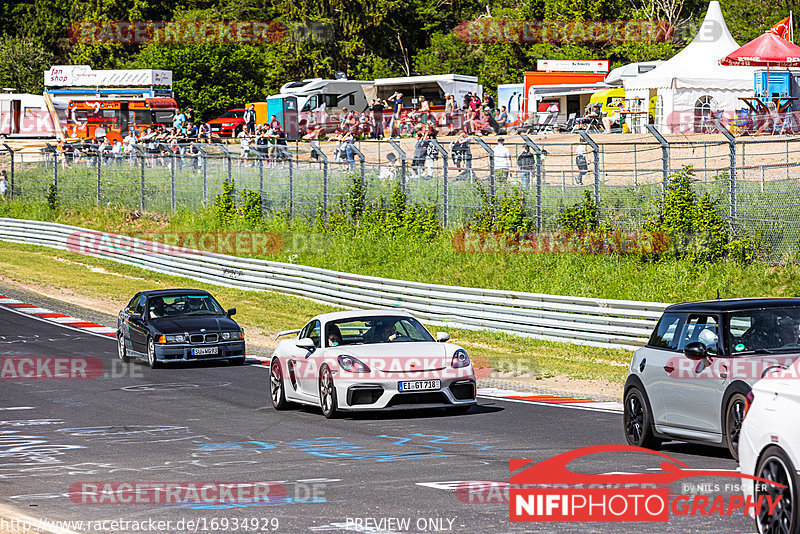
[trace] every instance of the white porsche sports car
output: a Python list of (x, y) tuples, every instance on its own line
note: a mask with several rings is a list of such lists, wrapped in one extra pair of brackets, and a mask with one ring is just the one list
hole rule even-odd
[(324, 314), (312, 318), (302, 329), (278, 333), (278, 337), (297, 333), (295, 338), (280, 341), (272, 356), (270, 367), (270, 395), (275, 409), (284, 409), (291, 403), (319, 406), (326, 417), (331, 418), (343, 411), (358, 411), (444, 407), (454, 412), (465, 412), (476, 403), (476, 383), (473, 368), (466, 351), (457, 345), (449, 343), (449, 334), (440, 331), (434, 338), (425, 327), (409, 313), (395, 310), (359, 310)]

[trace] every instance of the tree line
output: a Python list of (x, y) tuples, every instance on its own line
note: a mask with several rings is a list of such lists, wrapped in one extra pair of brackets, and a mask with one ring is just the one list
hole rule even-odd
[[(0, 3), (0, 83), (21, 92), (42, 93), (44, 72), (53, 64), (87, 64), (96, 69), (121, 68), (152, 68), (173, 70), (173, 85), (180, 105), (191, 105), (206, 120), (228, 109), (276, 93), (284, 82), (314, 77), (331, 77), (340, 70), (352, 79), (455, 73), (477, 76), (487, 91), (494, 92), (498, 84), (522, 82), (522, 72), (535, 69), (536, 59), (609, 59), (612, 67), (635, 61), (668, 59), (684, 46), (706, 11), (708, 0), (454, 0), (115, 0), (33, 0)], [(270, 42), (215, 43), (92, 43), (69, 38), (71, 25), (79, 21), (263, 21), (285, 29), (284, 34)], [(566, 32), (556, 40), (509, 42), (502, 35), (476, 40), (457, 30), (469, 21), (491, 28), (503, 20), (528, 21), (604, 21), (627, 20), (657, 23), (671, 29), (666, 38), (596, 41)], [(789, 13), (800, 0), (723, 0), (722, 7), (733, 36), (743, 45)]]

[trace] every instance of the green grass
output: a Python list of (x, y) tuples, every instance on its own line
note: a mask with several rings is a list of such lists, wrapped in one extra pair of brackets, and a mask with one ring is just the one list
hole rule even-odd
[[(245, 326), (246, 331), (272, 336), (278, 331), (300, 327), (311, 316), (335, 309), (299, 298), (267, 292), (250, 292), (208, 285), (177, 277), (159, 274), (97, 258), (42, 247), (9, 243), (0, 241), (0, 272), (15, 282), (56, 289), (65, 289), (78, 294), (111, 301), (121, 308), (136, 291), (170, 287), (196, 287), (212, 291), (224, 307), (237, 307), (237, 320)], [(466, 348), (477, 366), (523, 374), (533, 372), (539, 377), (566, 375), (574, 378), (601, 380), (620, 383), (624, 380), (631, 353), (623, 350), (586, 347), (541, 341), (494, 332), (450, 329), (453, 340)]]
[[(800, 292), (800, 266), (794, 262), (778, 266), (757, 263), (746, 265), (730, 262), (704, 264), (676, 261), (650, 263), (630, 255), (590, 254), (467, 254), (456, 251), (451, 244), (452, 234), (447, 231), (431, 243), (414, 238), (393, 237), (382, 235), (324, 235), (311, 232), (310, 227), (295, 223), (293, 229), (282, 219), (270, 219), (264, 223), (264, 230), (278, 232), (284, 236), (286, 246), (280, 253), (260, 257), (271, 260), (296, 263), (347, 272), (429, 283), (589, 297), (668, 302), (715, 298), (718, 290), (722, 297), (775, 296), (797, 296)], [(221, 227), (208, 210), (196, 211), (181, 210), (170, 216), (148, 215), (133, 219), (129, 210), (110, 207), (94, 207), (63, 209), (53, 213), (41, 203), (14, 202), (0, 203), (0, 216), (53, 221), (130, 235), (152, 232), (211, 231), (253, 231), (240, 225)]]

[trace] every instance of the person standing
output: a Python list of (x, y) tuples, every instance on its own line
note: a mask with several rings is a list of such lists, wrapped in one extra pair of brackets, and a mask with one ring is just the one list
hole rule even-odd
[(245, 122), (245, 128), (248, 134), (255, 135), (256, 115), (254, 106), (255, 105), (251, 104), (244, 113), (243, 118)]
[(588, 162), (586, 156), (586, 149), (585, 142), (582, 138), (576, 150), (576, 164), (579, 171), (577, 176), (576, 181), (578, 185), (582, 185), (583, 176), (584, 177), (588, 170)]
[[(400, 122), (400, 116), (402, 105), (402, 93), (396, 91), (396, 92), (387, 99), (387, 101), (392, 103), (393, 109), (393, 113), (389, 125), (390, 134), (390, 138), (393, 138), (395, 134), (395, 129), (396, 124)], [(399, 128), (397, 128), (397, 137), (399, 140), (400, 136)]]
[(374, 99), (371, 109), (373, 116), (373, 133), (372, 137), (375, 139), (383, 139), (384, 128), (383, 113), (385, 106), (379, 99)]
[(522, 188), (526, 189), (531, 181), (532, 173), (535, 168), (536, 160), (534, 154), (530, 152), (530, 147), (526, 144), (523, 149), (523, 151), (517, 158), (517, 165), (520, 171), (520, 180)]
[(8, 186), (7, 173), (5, 169), (0, 172), (0, 198), (4, 201), (6, 201), (6, 195), (8, 191)]
[(455, 105), (454, 96), (449, 94), (445, 95), (445, 123), (448, 128), (448, 135), (453, 132), (453, 116)]
[(501, 182), (506, 182), (507, 180), (510, 166), (510, 151), (504, 144), (504, 138), (498, 138), (497, 144), (494, 148), (494, 167), (497, 179)]
[(429, 118), (430, 112), (430, 107), (429, 103), (424, 96), (420, 96), (419, 100), (420, 102), (420, 121), (423, 125), (427, 123)]
[(186, 117), (182, 111), (178, 110), (177, 114), (173, 117), (173, 126), (176, 130), (181, 131), (186, 120)]

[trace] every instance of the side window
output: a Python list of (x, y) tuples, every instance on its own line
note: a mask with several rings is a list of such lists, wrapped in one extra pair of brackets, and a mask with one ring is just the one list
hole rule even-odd
[(318, 106), (317, 99), (317, 95), (311, 95), (304, 106), (302, 111), (310, 111), (316, 109)]
[(320, 347), (321, 333), (320, 321), (314, 321), (311, 329), (308, 336), (310, 338), (313, 340), (316, 347)]
[(355, 96), (354, 94), (350, 94), (349, 97), (349, 105), (355, 105)]
[(145, 309), (145, 303), (146, 299), (144, 295), (141, 295), (133, 311), (135, 313), (136, 313), (144, 315)]
[(692, 314), (688, 319), (683, 327), (678, 346), (678, 350), (683, 350), (687, 344), (694, 342), (701, 342), (706, 345), (709, 354), (718, 354), (718, 326), (716, 316), (710, 315)]
[(137, 293), (129, 302), (126, 306), (127, 311), (132, 311), (134, 308), (139, 299), (140, 295), (140, 294)]
[(647, 345), (652, 347), (676, 350), (677, 346), (676, 331), (684, 315), (676, 313), (665, 313), (661, 318), (650, 338)]
[(316, 347), (320, 347), (320, 329), (321, 329), (319, 321), (312, 321), (305, 326), (300, 333), (299, 338), (310, 338), (313, 340)]

